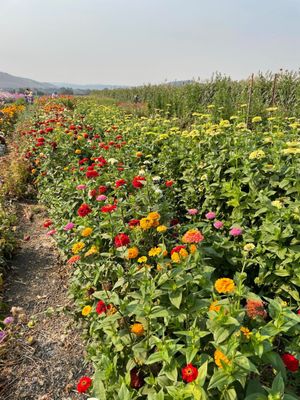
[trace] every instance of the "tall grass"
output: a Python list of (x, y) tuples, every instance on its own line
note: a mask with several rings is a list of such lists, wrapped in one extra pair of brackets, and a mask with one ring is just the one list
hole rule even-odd
[[(134, 102), (134, 97), (137, 95), (142, 103), (146, 103), (148, 112), (152, 113), (157, 109), (164, 110), (171, 116), (176, 116), (182, 119), (189, 119), (194, 112), (202, 112), (206, 110), (208, 105), (214, 104), (212, 111), (216, 117), (228, 118), (238, 112), (243, 104), (247, 104), (249, 99), (249, 93), (250, 79), (236, 81), (227, 76), (219, 74), (214, 74), (210, 80), (204, 82), (196, 81), (190, 81), (185, 83), (153, 85), (148, 85), (137, 87), (121, 89), (107, 90), (99, 92), (94, 92), (96, 95), (114, 99), (119, 102), (126, 103)], [(264, 74), (260, 73), (254, 77), (252, 98), (250, 112), (250, 117), (262, 114), (267, 106), (278, 106), (284, 115), (300, 116), (300, 72), (282, 71), (277, 74), (269, 72)]]

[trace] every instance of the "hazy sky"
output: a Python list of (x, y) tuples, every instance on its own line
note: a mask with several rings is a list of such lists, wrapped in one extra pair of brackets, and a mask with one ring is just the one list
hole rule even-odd
[(55, 81), (77, 83), (136, 84), (196, 78), (208, 78), (215, 71), (229, 74), (235, 78), (245, 78), (252, 72), (271, 70), (276, 71), (281, 68), (296, 69), (300, 68), (300, 0), (96, 0), (0, 0), (0, 71), (9, 73), (42, 81)]

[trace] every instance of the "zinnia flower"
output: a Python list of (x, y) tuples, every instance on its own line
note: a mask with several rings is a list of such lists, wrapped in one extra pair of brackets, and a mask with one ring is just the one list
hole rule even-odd
[(85, 246), (86, 245), (82, 242), (78, 242), (76, 243), (72, 246), (72, 250), (73, 254), (76, 254), (80, 252)]
[(135, 176), (132, 181), (132, 185), (136, 188), (142, 188), (144, 186), (146, 179), (145, 177), (141, 176)]
[(75, 263), (80, 260), (80, 256), (79, 255), (76, 255), (72, 256), (72, 257), (68, 259), (67, 264), (70, 264), (71, 265)]
[(46, 228), (47, 228), (53, 224), (53, 222), (49, 219), (48, 219), (44, 222), (43, 226)]
[(210, 306), (209, 309), (209, 311), (213, 311), (218, 312), (220, 311), (221, 307), (218, 303), (218, 301), (213, 301)]
[(255, 245), (252, 243), (248, 243), (244, 245), (243, 249), (248, 252), (249, 252), (255, 249)]
[(215, 221), (213, 225), (216, 229), (220, 229), (223, 228), (224, 224), (222, 221)]
[(127, 251), (127, 258), (129, 259), (133, 259), (137, 257), (139, 253), (139, 251), (137, 247), (131, 247), (133, 248), (129, 248)]
[(251, 337), (251, 333), (249, 329), (247, 327), (243, 327), (243, 325), (240, 329), (240, 330), (246, 338), (247, 339), (249, 339)]
[(164, 225), (159, 225), (156, 229), (159, 233), (163, 233), (167, 231), (167, 227)]
[(182, 238), (182, 241), (185, 243), (198, 243), (204, 240), (204, 237), (198, 229), (191, 229), (187, 231)]
[(99, 201), (105, 201), (107, 198), (108, 197), (104, 195), (100, 195), (96, 197), (96, 200)]
[(93, 231), (93, 229), (89, 227), (86, 228), (81, 231), (81, 235), (84, 237), (87, 237), (91, 235)]
[(89, 315), (92, 310), (92, 307), (90, 305), (86, 305), (88, 306), (83, 307), (82, 312), (81, 312), (83, 316), (85, 316)]
[(211, 220), (215, 218), (216, 217), (216, 213), (211, 211), (205, 214), (206, 219)]
[(246, 312), (249, 318), (253, 319), (256, 317), (260, 317), (265, 318), (267, 317), (267, 313), (265, 309), (264, 308), (264, 303), (260, 300), (248, 299), (246, 303)]
[(71, 222), (70, 222), (66, 224), (63, 229), (66, 230), (64, 231), (70, 230), (74, 228), (75, 224)]
[(86, 189), (86, 185), (82, 184), (78, 184), (80, 185), (77, 185), (76, 189), (78, 190), (82, 190)]
[(88, 170), (86, 173), (86, 177), (90, 179), (91, 178), (95, 178), (99, 176), (99, 173), (97, 171), (93, 170)]
[(117, 205), (113, 205), (107, 204), (109, 205), (105, 205), (101, 208), (101, 212), (106, 213), (110, 213), (115, 211), (117, 207), (115, 206)]
[(139, 222), (140, 226), (143, 230), (147, 230), (151, 228), (153, 225), (153, 219), (147, 218), (142, 218)]
[(144, 384), (144, 376), (142, 372), (143, 371), (139, 371), (135, 366), (130, 372), (130, 384), (131, 388), (138, 389), (140, 389)]
[(288, 353), (286, 353), (281, 356), (281, 357), (286, 367), (289, 371), (294, 372), (298, 371), (299, 367), (299, 360), (295, 358), (292, 354)]
[(140, 323), (134, 323), (131, 327), (131, 333), (133, 333), (137, 336), (143, 336), (145, 331), (144, 328), (144, 326)]
[(98, 249), (97, 246), (93, 245), (92, 245), (90, 249), (84, 254), (85, 257), (89, 257), (90, 256), (98, 253)]
[(77, 385), (77, 391), (80, 393), (84, 393), (89, 389), (92, 384), (92, 379), (90, 377), (84, 376), (79, 381)]
[(182, 379), (187, 383), (193, 382), (193, 381), (197, 379), (198, 375), (198, 369), (190, 363), (191, 364), (188, 364), (184, 367), (181, 369)]
[(116, 248), (128, 245), (130, 242), (130, 238), (125, 233), (121, 233), (117, 235), (116, 235), (114, 239), (114, 242)]
[(49, 231), (45, 234), (47, 235), (50, 236), (54, 236), (52, 235), (56, 234), (57, 230), (56, 232), (56, 229), (53, 229)]
[(77, 212), (77, 213), (80, 217), (84, 217), (90, 213), (92, 212), (92, 211), (88, 204), (82, 204), (79, 208)]
[(215, 363), (219, 368), (223, 368), (223, 365), (226, 364), (230, 364), (230, 362), (226, 355), (219, 350), (216, 350), (214, 354), (214, 357)]
[(235, 237), (238, 236), (242, 235), (243, 233), (243, 229), (238, 227), (235, 227), (231, 229), (229, 233), (230, 235)]
[(187, 211), (189, 215), (196, 215), (198, 213), (198, 209), (194, 209), (196, 208), (192, 209), (188, 209)]
[(126, 181), (124, 179), (120, 179), (115, 182), (115, 187), (117, 188), (122, 186), (126, 184)]
[(148, 253), (149, 256), (152, 257), (156, 256), (160, 254), (162, 250), (160, 247), (153, 247), (155, 248), (151, 248)]
[(106, 312), (107, 308), (104, 301), (100, 300), (99, 300), (96, 306), (96, 310), (97, 314), (101, 315), (101, 314)]
[(143, 257), (139, 257), (137, 261), (139, 262), (137, 263), (144, 263), (148, 261), (146, 260), (148, 260), (146, 256), (141, 256)]
[(234, 291), (235, 289), (235, 284), (233, 280), (229, 278), (219, 278), (215, 283), (215, 288), (218, 293), (230, 293)]
[(140, 223), (141, 222), (137, 219), (131, 219), (128, 223), (128, 224), (130, 228), (134, 228), (134, 227), (139, 225)]
[(167, 180), (165, 183), (166, 187), (172, 187), (174, 183), (174, 181), (172, 180)]

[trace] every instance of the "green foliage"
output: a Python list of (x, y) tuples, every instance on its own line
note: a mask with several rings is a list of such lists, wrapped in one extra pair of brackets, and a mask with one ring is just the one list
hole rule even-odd
[[(251, 130), (245, 127), (246, 116), (243, 106), (233, 118), (217, 120), (210, 107), (205, 114), (193, 112), (190, 129), (180, 130), (177, 118), (167, 118), (159, 112), (149, 118), (125, 114), (117, 107), (98, 105), (92, 98), (74, 101), (74, 110), (59, 106), (59, 101), (41, 106), (28, 124), (25, 137), (29, 138), (24, 149), (32, 165), (41, 201), (47, 205), (53, 221), (57, 241), (73, 269), (71, 292), (77, 307), (76, 316), (87, 339), (89, 357), (96, 367), (92, 391), (97, 398), (168, 400), (173, 399), (292, 399), (299, 390), (299, 373), (288, 372), (281, 356), (289, 352), (296, 363), (300, 356), (299, 277), (299, 121), (282, 117), (274, 109), (261, 111), (263, 118), (253, 118)], [(45, 129), (45, 143), (34, 151), (35, 136), (31, 134), (31, 126)], [(131, 240), (124, 246), (116, 246), (116, 235), (125, 233)], [(77, 211), (82, 204), (88, 204), (92, 212), (83, 217)], [(190, 363), (197, 372), (189, 382), (184, 378)], [(103, 204), (117, 206), (110, 213), (102, 209)], [(98, 171), (95, 177), (87, 178), (87, 171)], [(97, 198), (104, 187), (106, 201)], [(223, 226), (215, 228), (216, 219), (223, 221)], [(65, 225), (71, 221), (75, 226), (69, 230)], [(139, 179), (139, 188), (133, 185), (134, 180)], [(242, 229), (233, 235), (232, 227)], [(198, 209), (193, 216), (188, 209)], [(136, 228), (131, 220), (138, 220)], [(216, 215), (206, 215), (210, 211)]]

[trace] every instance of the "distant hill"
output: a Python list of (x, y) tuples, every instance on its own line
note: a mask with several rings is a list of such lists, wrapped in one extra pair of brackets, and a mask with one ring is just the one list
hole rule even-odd
[(98, 84), (75, 84), (63, 82), (47, 83), (49, 82), (41, 82), (30, 79), (14, 76), (10, 74), (4, 72), (0, 72), (0, 89), (5, 89), (3, 90), (26, 88), (44, 90), (48, 91), (55, 90), (62, 88), (71, 88), (76, 91), (97, 90), (109, 89), (125, 87), (125, 86)]
[(39, 89), (55, 89), (54, 85), (49, 83), (41, 82), (25, 78), (14, 76), (4, 72), (0, 72), (0, 89), (18, 89), (22, 88)]
[(56, 86), (57, 87), (62, 87), (75, 89), (82, 90), (102, 90), (107, 89), (124, 88), (128, 86), (113, 85), (107, 84), (109, 85), (101, 84), (77, 84), (62, 82), (53, 82), (52, 84)]

